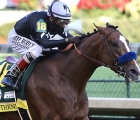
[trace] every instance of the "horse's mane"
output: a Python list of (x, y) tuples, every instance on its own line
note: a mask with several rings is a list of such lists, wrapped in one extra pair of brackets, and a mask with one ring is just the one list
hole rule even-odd
[(82, 40), (87, 37), (91, 37), (90, 36), (97, 33), (99, 31), (96, 29), (94, 29), (94, 32), (90, 33), (89, 32), (85, 34), (81, 34), (81, 36), (79, 36), (79, 39)]
[[(95, 30), (91, 33), (87, 32), (89, 33), (83, 34), (80, 36), (79, 37), (80, 40), (85, 39), (83, 38), (90, 37), (92, 35), (98, 33), (96, 32), (100, 32), (96, 29), (93, 29)], [(108, 23), (106, 23), (106, 27), (108, 28), (117, 29), (119, 27), (117, 26), (111, 25)], [(97, 26), (95, 25), (94, 23), (95, 27)]]

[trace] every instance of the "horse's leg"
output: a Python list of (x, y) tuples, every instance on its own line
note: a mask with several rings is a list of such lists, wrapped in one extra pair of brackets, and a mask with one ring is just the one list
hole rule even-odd
[(0, 112), (0, 120), (21, 120), (17, 112)]
[[(50, 101), (52, 101), (52, 97), (51, 99), (47, 94), (47, 92), (42, 92), (42, 90), (39, 91), (36, 87), (36, 90), (34, 86), (38, 86), (36, 85), (43, 87), (41, 84), (41, 82), (38, 82), (38, 85), (36, 81), (35, 83), (35, 78), (38, 80), (39, 78), (36, 76), (34, 75), (38, 75), (33, 73), (33, 74), (31, 75), (36, 77), (31, 77), (27, 82), (26, 87), (26, 96), (28, 103), (29, 110), (32, 118), (34, 120), (62, 120), (58, 118), (61, 118), (56, 114), (55, 114), (51, 111), (54, 111), (51, 109), (56, 107), (52, 106), (54, 107), (50, 107), (51, 105)], [(28, 92), (27, 90), (28, 87)]]
[(89, 111), (88, 104), (88, 98), (85, 90), (83, 90), (80, 95), (79, 94), (78, 101), (76, 107), (76, 112), (75, 119), (73, 120), (89, 120), (88, 115), (88, 109)]
[[(81, 120), (85, 117), (86, 118), (88, 111), (88, 102), (87, 97), (85, 93), (85, 89), (83, 92), (80, 92), (80, 97), (78, 97), (76, 93), (74, 88), (73, 90), (71, 86), (69, 86), (69, 81), (67, 84), (60, 79), (59, 80), (55, 71), (55, 75), (52, 80), (48, 77), (43, 77), (42, 72), (43, 71), (38, 71), (36, 72), (37, 69), (36, 68), (33, 74), (32, 72), (32, 74), (27, 82), (26, 87), (26, 96), (29, 108), (29, 110), (33, 119), (34, 120), (75, 120), (73, 119)], [(77, 111), (77, 117), (75, 118), (75, 115)], [(66, 81), (67, 82), (68, 81), (63, 78), (65, 82)], [(68, 97), (68, 92), (71, 95), (69, 96)], [(45, 85), (44, 83), (47, 81), (47, 82)], [(59, 87), (58, 85), (59, 82)], [(77, 101), (78, 99), (78, 103)], [(76, 110), (75, 108), (76, 106)]]
[[(40, 99), (39, 96), (40, 94), (41, 96), (41, 92), (38, 96), (36, 95), (38, 98), (33, 98), (35, 99), (30, 101), (29, 98), (28, 100), (29, 106), (29, 108), (31, 115), (33, 119), (34, 120), (74, 120), (74, 116), (73, 115), (74, 111), (71, 113), (69, 109), (71, 109), (71, 104), (69, 104), (69, 107), (67, 104), (65, 105), (62, 100), (57, 99), (55, 100), (48, 96), (44, 95), (42, 95), (44, 100), (46, 101), (42, 101), (41, 97)], [(32, 99), (33, 97), (29, 91), (28, 94)], [(57, 103), (56, 105), (56, 101), (58, 101)], [(32, 91), (33, 93), (33, 90)], [(27, 97), (28, 98), (28, 95)], [(55, 104), (52, 104), (53, 103)]]
[[(69, 89), (69, 94), (71, 91), (72, 96), (67, 97), (68, 94), (67, 91), (62, 90), (62, 87), (60, 86), (57, 87), (57, 84), (58, 85), (56, 81), (58, 78), (54, 78), (51, 80), (51, 84), (49, 82), (49, 78), (44, 77), (41, 74), (42, 71), (38, 71), (38, 74), (34, 71), (27, 82), (26, 87), (26, 96), (29, 108), (29, 110), (33, 119), (34, 120), (74, 120), (74, 116), (75, 116), (73, 107), (75, 102), (77, 102), (76, 95), (74, 97), (73, 92), (71, 89), (71, 87), (63, 86), (63, 88), (66, 87), (66, 89)], [(43, 81), (48, 81), (47, 84), (44, 84)], [(52, 83), (54, 86), (51, 85)], [(75, 98), (75, 100), (72, 99)], [(51, 90), (52, 89), (54, 90)]]

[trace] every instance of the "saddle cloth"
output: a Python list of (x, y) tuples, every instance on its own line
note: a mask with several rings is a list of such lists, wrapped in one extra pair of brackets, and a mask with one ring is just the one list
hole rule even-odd
[(24, 91), (26, 83), (26, 82), (31, 74), (36, 64), (40, 59), (40, 56), (39, 58), (33, 61), (23, 74), (21, 78), (22, 84), (22, 85), (18, 91), (16, 91), (9, 87), (2, 85), (1, 82), (3, 78), (7, 72), (8, 70), (11, 66), (11, 64), (7, 63), (6, 60), (1, 62), (0, 63), (0, 112), (7, 112), (14, 111), (18, 111), (18, 108), (20, 108), (28, 110), (28, 107), (25, 95), (25, 91)]

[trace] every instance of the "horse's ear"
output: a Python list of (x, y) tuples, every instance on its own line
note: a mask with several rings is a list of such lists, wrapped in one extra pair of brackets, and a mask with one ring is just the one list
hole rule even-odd
[(111, 26), (110, 25), (107, 21), (106, 26), (107, 27)]
[(107, 22), (106, 25), (107, 28), (111, 28), (116, 29), (118, 28), (118, 26), (114, 26), (110, 24)]
[(104, 35), (106, 34), (104, 28), (99, 26), (96, 26), (93, 22), (94, 25), (98, 30), (100, 32)]

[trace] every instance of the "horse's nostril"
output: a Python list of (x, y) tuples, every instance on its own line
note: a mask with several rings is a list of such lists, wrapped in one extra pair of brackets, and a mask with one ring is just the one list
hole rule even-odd
[(131, 75), (135, 75), (138, 76), (140, 73), (135, 69), (131, 69), (129, 70)]

